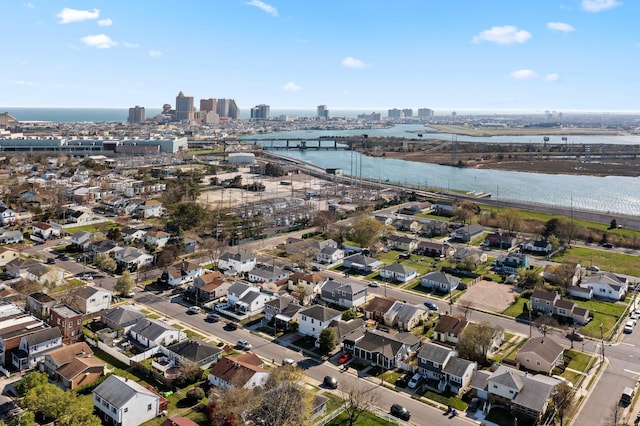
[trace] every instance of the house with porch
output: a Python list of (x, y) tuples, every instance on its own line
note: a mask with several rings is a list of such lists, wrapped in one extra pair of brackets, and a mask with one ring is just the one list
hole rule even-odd
[(417, 270), (411, 267), (406, 266), (399, 263), (395, 263), (390, 265), (385, 266), (380, 269), (380, 276), (384, 279), (392, 281), (407, 282), (417, 277)]
[(518, 252), (511, 252), (506, 255), (496, 260), (496, 267), (506, 274), (517, 274), (520, 269), (528, 269), (530, 265), (530, 260), (528, 255), (524, 253)]
[(229, 287), (227, 291), (227, 299), (230, 306), (237, 312), (250, 315), (262, 311), (266, 303), (274, 297), (261, 291), (261, 287), (242, 282), (236, 282)]
[(353, 345), (353, 355), (373, 365), (377, 365), (387, 370), (398, 368), (403, 360), (413, 351), (415, 351), (419, 345), (419, 339), (410, 333), (404, 333), (392, 334), (377, 330), (366, 329), (355, 341)]
[(337, 263), (343, 260), (345, 256), (345, 251), (339, 248), (329, 246), (324, 248), (318, 253), (317, 257), (317, 261), (321, 263), (332, 264)]
[(366, 302), (367, 292), (367, 288), (365, 285), (354, 282), (346, 282), (344, 283), (337, 280), (330, 279), (321, 287), (320, 298), (324, 301), (340, 307), (351, 309), (362, 305)]
[(12, 353), (12, 363), (15, 368), (19, 370), (29, 369), (35, 367), (36, 363), (43, 360), (46, 353), (62, 346), (62, 336), (60, 330), (56, 327), (52, 327), (38, 330), (22, 337), (17, 350)]
[(303, 306), (299, 304), (297, 299), (288, 294), (283, 294), (276, 297), (265, 304), (264, 308), (265, 320), (269, 322), (274, 321), (275, 327), (287, 330), (291, 321), (297, 318), (298, 312), (303, 309)]
[(168, 285), (175, 287), (181, 286), (185, 284), (192, 283), (194, 279), (204, 274), (204, 268), (199, 264), (185, 260), (172, 265), (167, 268), (168, 279), (167, 281)]
[(589, 310), (578, 306), (573, 302), (561, 299), (561, 297), (558, 292), (551, 292), (543, 290), (535, 290), (531, 296), (531, 308), (535, 311), (542, 312), (545, 314), (550, 316), (555, 315), (572, 320), (575, 324), (584, 325), (590, 320), (590, 314)]
[(227, 295), (227, 291), (231, 284), (225, 280), (224, 275), (219, 271), (210, 271), (194, 279), (191, 291), (197, 304), (210, 302), (219, 300)]
[(218, 264), (218, 268), (225, 271), (228, 270), (237, 273), (249, 272), (254, 269), (257, 263), (256, 257), (253, 253), (249, 253), (244, 251), (239, 251), (235, 253), (225, 252), (219, 257)]
[(131, 246), (124, 247), (118, 247), (114, 249), (115, 261), (125, 269), (130, 270), (137, 270), (142, 267), (152, 265), (154, 261), (154, 257), (145, 251)]
[(594, 297), (606, 299), (614, 301), (622, 300), (628, 292), (629, 287), (627, 278), (622, 276), (617, 275), (610, 272), (598, 272), (585, 276), (579, 286), (583, 288), (591, 289)]
[(418, 361), (418, 371), (426, 380), (427, 386), (437, 392), (441, 393), (448, 390), (455, 394), (459, 394), (468, 388), (471, 383), (474, 373), (477, 368), (477, 363), (475, 362), (459, 358), (457, 352), (446, 347), (433, 343), (426, 342), (422, 347), (418, 353), (417, 357)]
[(466, 327), (468, 323), (464, 316), (458, 314), (450, 315), (443, 315), (445, 314), (439, 316), (439, 320), (434, 330), (433, 340), (446, 344), (456, 346), (460, 336)]
[(304, 335), (313, 337), (317, 339), (319, 336), (321, 331), (325, 328), (334, 320), (340, 320), (342, 314), (340, 311), (319, 305), (314, 305), (298, 311), (299, 333)]
[(433, 241), (421, 241), (418, 245), (416, 251), (418, 254), (433, 257), (440, 257), (447, 258), (452, 257), (455, 253), (455, 248), (450, 244), (445, 242)]
[(418, 240), (409, 236), (405, 235), (398, 235), (394, 234), (394, 235), (389, 236), (387, 240), (391, 247), (397, 250), (409, 252), (413, 252), (418, 246)]
[(441, 272), (437, 271), (433, 271), (428, 273), (421, 277), (420, 282), (420, 286), (441, 293), (450, 293), (454, 290), (457, 289), (460, 283), (460, 279), (451, 275)]
[(215, 365), (211, 367), (208, 378), (210, 385), (223, 389), (236, 388), (240, 388), (251, 389), (265, 384), (270, 372), (262, 367), (262, 360), (253, 353), (245, 353), (238, 356), (232, 357), (222, 357)]

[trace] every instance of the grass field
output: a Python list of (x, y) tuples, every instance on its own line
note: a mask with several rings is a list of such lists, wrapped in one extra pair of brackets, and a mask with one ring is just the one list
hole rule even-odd
[(601, 270), (606, 271), (635, 276), (640, 276), (640, 261), (638, 261), (638, 256), (599, 249), (593, 249), (586, 247), (573, 247), (552, 258), (554, 262), (574, 262), (583, 265), (597, 265)]
[[(358, 419), (354, 424), (354, 426), (367, 426), (371, 425), (390, 426), (397, 425), (397, 422), (394, 421), (392, 422), (379, 417), (369, 412), (364, 412)], [(348, 424), (347, 419), (347, 414), (343, 412), (338, 416), (326, 424), (328, 426), (342, 426)]]

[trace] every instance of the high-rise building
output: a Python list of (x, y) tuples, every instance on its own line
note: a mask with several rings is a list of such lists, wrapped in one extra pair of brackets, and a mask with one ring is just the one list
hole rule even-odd
[(195, 110), (194, 105), (194, 98), (189, 96), (185, 96), (181, 90), (176, 98), (175, 115), (175, 119), (178, 121), (188, 120), (190, 121), (194, 119), (194, 114)]
[(129, 112), (127, 120), (127, 122), (132, 123), (140, 123), (145, 121), (145, 108), (136, 105), (135, 107), (129, 108)]
[(434, 116), (434, 112), (432, 109), (426, 108), (419, 108), (418, 111), (418, 117), (421, 118), (429, 118)]
[(408, 118), (413, 116), (413, 110), (409, 108), (405, 109), (403, 109), (402, 112), (404, 118)]
[(238, 119), (240, 113), (239, 109), (236, 104), (234, 99), (217, 99), (217, 107), (216, 109), (217, 113), (220, 117), (224, 117), (234, 119)]
[(210, 98), (208, 99), (201, 99), (200, 102), (200, 111), (201, 115), (206, 115), (206, 113), (211, 112), (216, 112), (217, 102), (215, 98)]
[(402, 110), (394, 108), (395, 109), (389, 109), (388, 112), (388, 118), (403, 118)]
[(259, 104), (252, 108), (251, 109), (251, 119), (264, 120), (266, 120), (270, 118), (270, 106), (265, 104)]
[(323, 119), (327, 120), (329, 117), (329, 111), (327, 107), (327, 105), (318, 105), (317, 108), (317, 116), (319, 119)]

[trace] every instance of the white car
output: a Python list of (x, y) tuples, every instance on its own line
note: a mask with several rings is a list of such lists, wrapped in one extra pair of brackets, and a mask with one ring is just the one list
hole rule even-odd
[(93, 277), (91, 273), (84, 273), (83, 275), (83, 279), (88, 281), (92, 281), (93, 279)]
[(415, 389), (422, 378), (422, 375), (418, 373), (415, 373), (412, 377), (408, 383), (408, 387), (412, 389)]
[(632, 321), (628, 321), (625, 325), (623, 331), (624, 333), (629, 334), (633, 332), (634, 326), (636, 324)]
[(237, 347), (243, 350), (247, 350), (247, 351), (252, 349), (252, 345), (247, 341), (243, 339), (241, 339), (237, 341)]
[(369, 287), (380, 287), (380, 284), (376, 281), (372, 281), (369, 283)]
[(197, 306), (191, 306), (190, 308), (189, 306), (188, 313), (191, 314), (199, 314), (201, 312), (201, 308)]

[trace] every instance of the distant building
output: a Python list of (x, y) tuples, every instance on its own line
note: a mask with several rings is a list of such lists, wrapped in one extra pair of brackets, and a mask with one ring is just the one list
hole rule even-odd
[(204, 124), (217, 124), (219, 121), (219, 116), (217, 112), (217, 100), (214, 98), (207, 99), (200, 99), (200, 118)]
[(413, 110), (409, 108), (407, 109), (403, 109), (402, 112), (404, 118), (408, 118), (413, 116)]
[(194, 97), (185, 96), (181, 90), (176, 98), (175, 117), (177, 121), (188, 120), (190, 121), (194, 119), (194, 114), (195, 110), (194, 105)]
[(418, 118), (429, 118), (434, 116), (434, 112), (432, 109), (426, 108), (419, 108), (418, 111)]
[(402, 110), (400, 110), (395, 108), (393, 109), (389, 109), (388, 112), (388, 118), (403, 118), (403, 115)]
[(319, 119), (323, 119), (327, 120), (329, 117), (329, 111), (327, 107), (327, 105), (318, 105), (317, 108), (317, 116)]
[(216, 111), (219, 117), (224, 118), (229, 118), (235, 120), (239, 118), (240, 111), (239, 110), (234, 99), (217, 99)]
[(251, 119), (260, 120), (266, 120), (270, 118), (270, 106), (265, 104), (259, 104), (252, 108), (251, 109), (250, 114), (251, 112)]
[(136, 105), (135, 107), (129, 108), (129, 112), (127, 122), (130, 123), (140, 123), (145, 121), (145, 108)]

